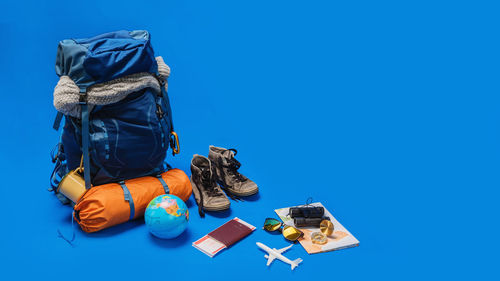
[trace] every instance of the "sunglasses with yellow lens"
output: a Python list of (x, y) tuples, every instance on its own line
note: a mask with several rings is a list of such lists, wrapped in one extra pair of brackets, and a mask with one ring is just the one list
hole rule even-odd
[(300, 238), (305, 234), (300, 230), (292, 226), (286, 225), (283, 224), (283, 223), (276, 219), (272, 218), (266, 218), (265, 222), (264, 223), (263, 229), (269, 232), (280, 231), (284, 237), (286, 239), (293, 242), (297, 241)]

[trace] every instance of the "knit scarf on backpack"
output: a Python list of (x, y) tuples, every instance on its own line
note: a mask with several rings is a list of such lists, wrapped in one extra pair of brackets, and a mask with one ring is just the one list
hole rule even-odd
[[(159, 94), (161, 91), (160, 85), (154, 74), (143, 72), (129, 75), (106, 82), (93, 85), (87, 89), (87, 101), (90, 106), (112, 104), (124, 99), (130, 94), (149, 87)], [(54, 90), (54, 105), (57, 110), (65, 115), (80, 118), (79, 94), (79, 88), (69, 76), (61, 76)], [(165, 88), (167, 91), (167, 79), (170, 74), (170, 68), (166, 65), (161, 56), (155, 58), (158, 65), (159, 78), (165, 82)]]

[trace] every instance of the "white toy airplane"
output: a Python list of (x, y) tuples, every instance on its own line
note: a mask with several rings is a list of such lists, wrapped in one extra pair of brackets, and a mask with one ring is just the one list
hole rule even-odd
[(268, 254), (263, 257), (268, 258), (267, 265), (268, 266), (277, 258), (282, 261), (291, 265), (292, 270), (299, 265), (302, 261), (303, 260), (299, 258), (297, 259), (292, 261), (289, 259), (283, 256), (282, 253), (289, 249), (293, 246), (293, 244), (287, 247), (280, 249), (276, 249), (274, 248), (272, 249), (265, 245), (259, 242), (256, 242), (257, 246), (267, 252)]

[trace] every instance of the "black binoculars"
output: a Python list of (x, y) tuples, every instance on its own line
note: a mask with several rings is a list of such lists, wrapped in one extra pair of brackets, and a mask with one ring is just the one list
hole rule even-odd
[(330, 220), (330, 218), (329, 217), (313, 218), (309, 218), (297, 217), (295, 218), (294, 219), (294, 225), (297, 227), (315, 227), (319, 228), (322, 221), (325, 220)]
[(324, 215), (324, 208), (322, 207), (314, 207), (310, 206), (312, 207), (293, 207), (289, 209), (289, 216), (292, 218), (300, 217), (303, 218), (322, 218)]

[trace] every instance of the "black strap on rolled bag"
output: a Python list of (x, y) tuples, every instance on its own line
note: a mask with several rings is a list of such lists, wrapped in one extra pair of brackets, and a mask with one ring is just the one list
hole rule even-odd
[(135, 208), (132, 196), (124, 181), (120, 181), (119, 183), (123, 190), (124, 194), (125, 201), (129, 201), (128, 202), (130, 206), (130, 215), (129, 220), (131, 220), (134, 218), (135, 212)]
[(165, 192), (165, 194), (169, 194), (170, 191), (168, 186), (162, 177), (161, 174), (159, 174), (156, 176), (162, 185)]

